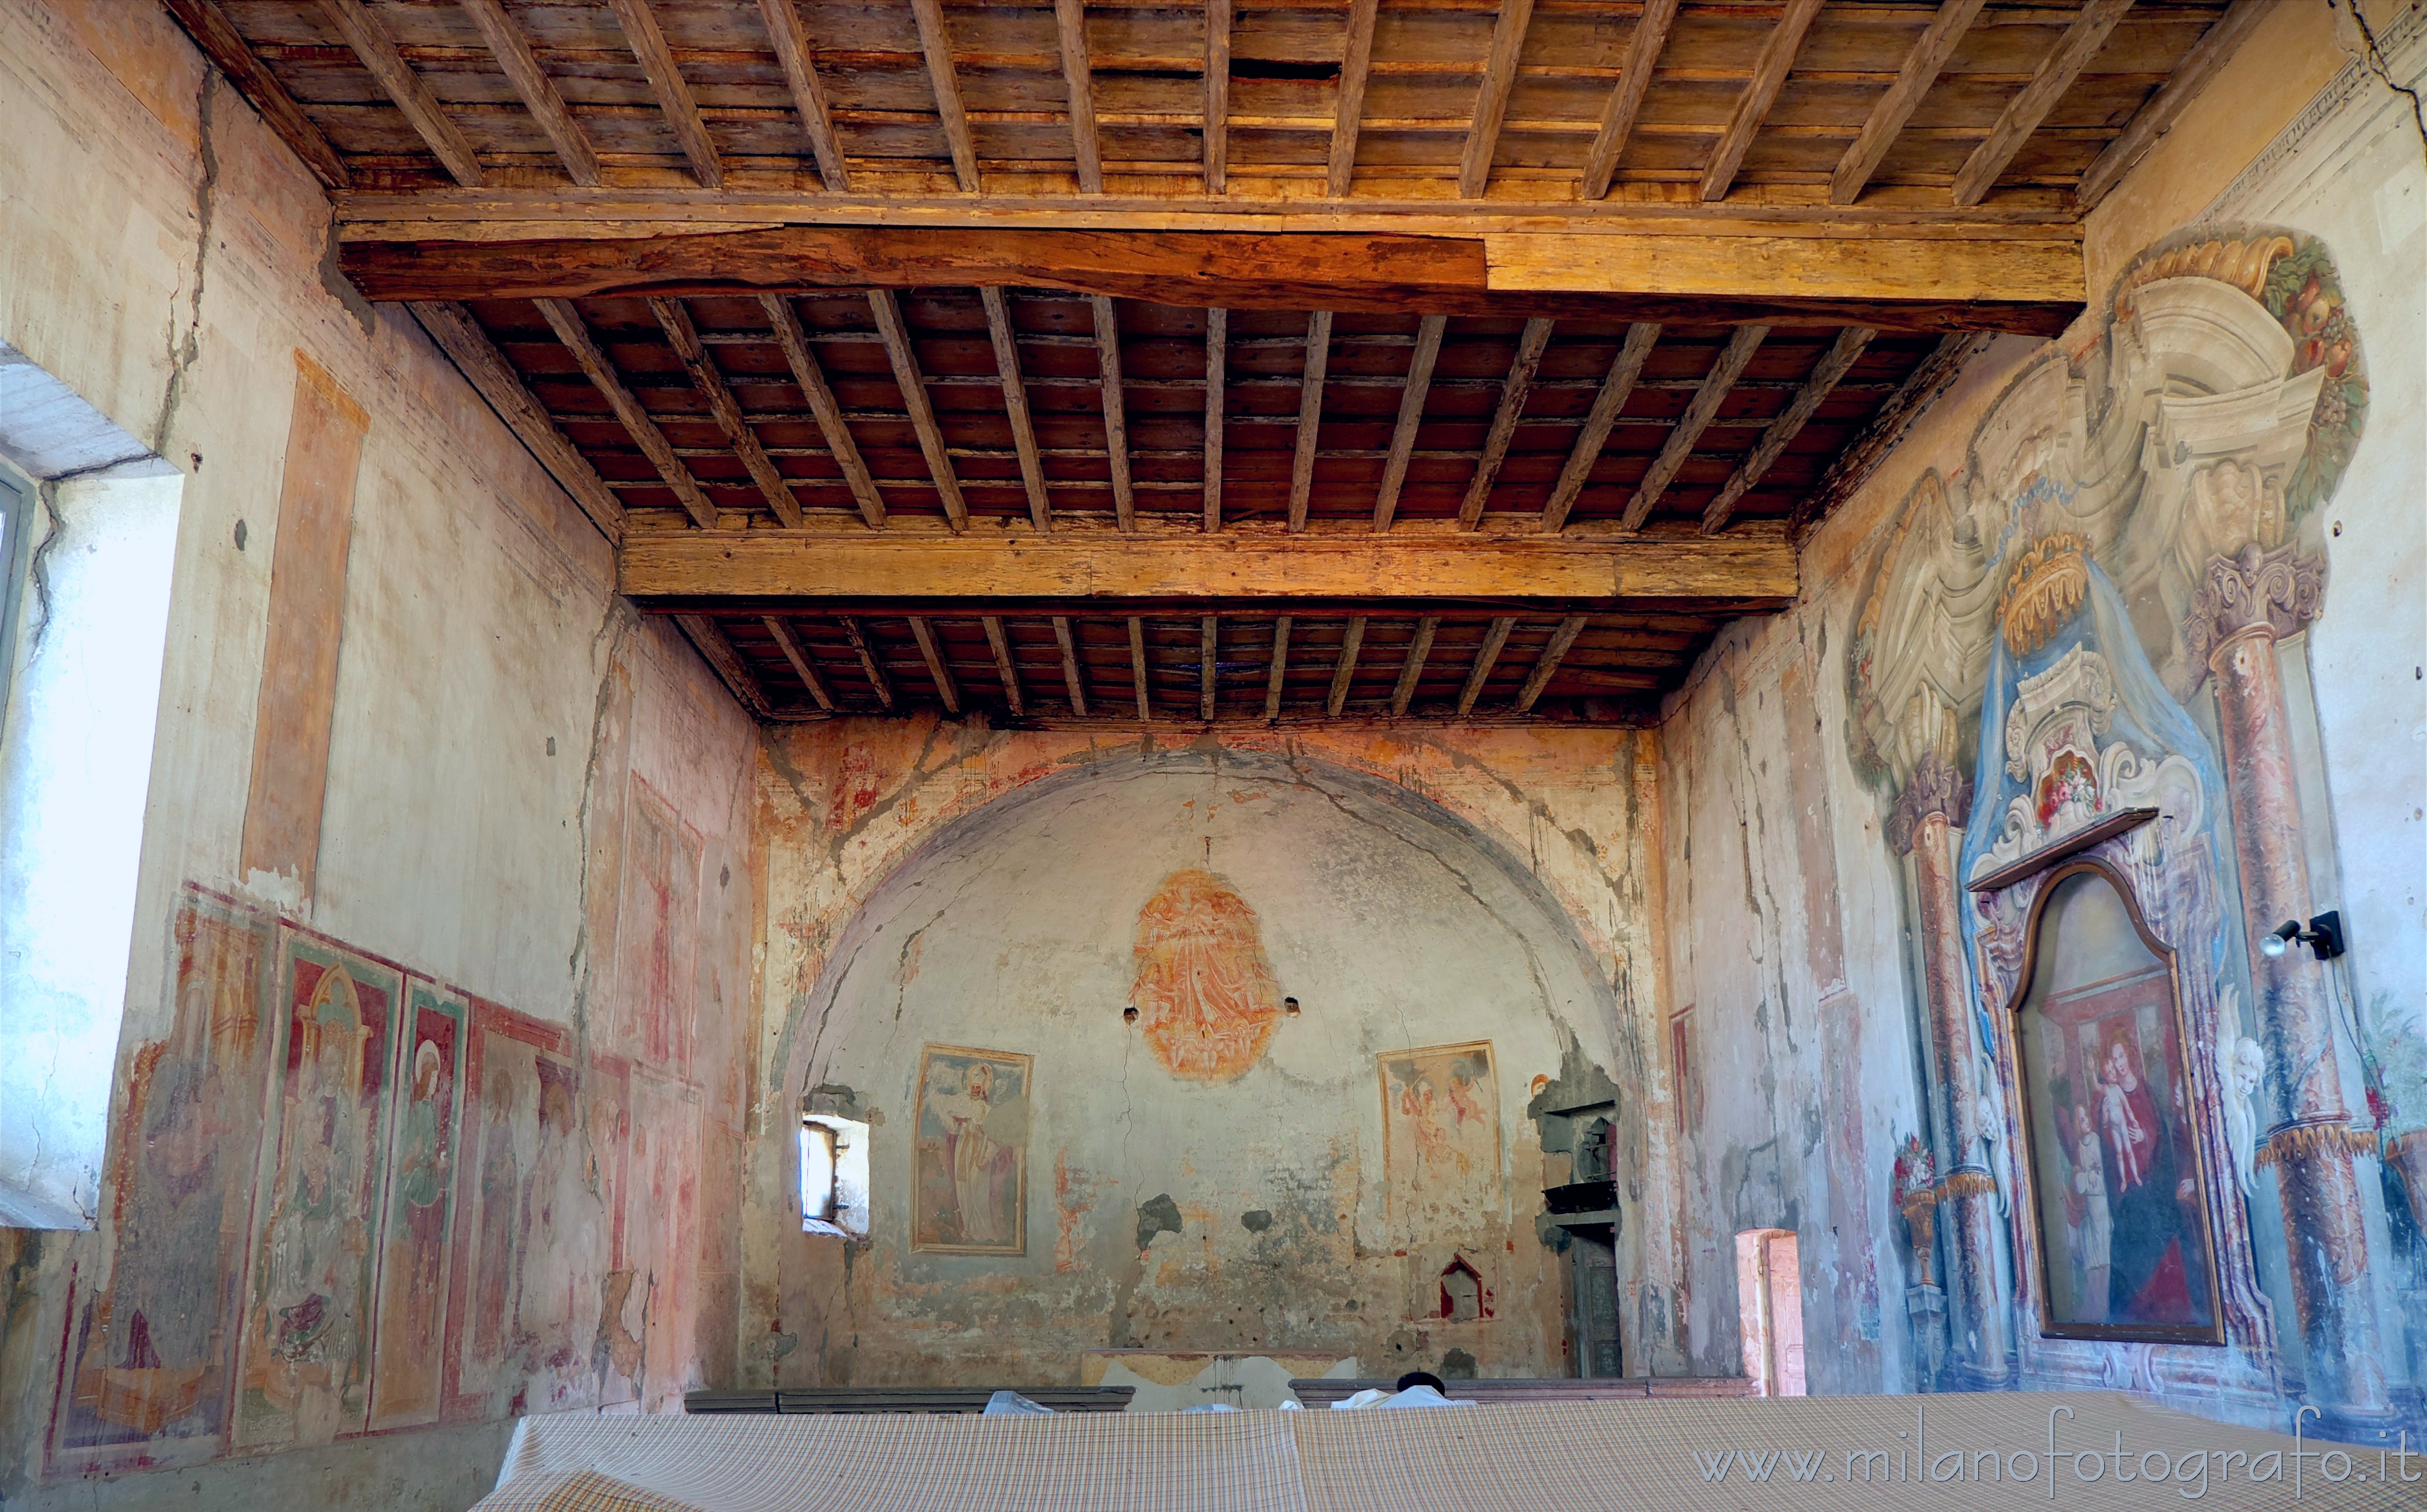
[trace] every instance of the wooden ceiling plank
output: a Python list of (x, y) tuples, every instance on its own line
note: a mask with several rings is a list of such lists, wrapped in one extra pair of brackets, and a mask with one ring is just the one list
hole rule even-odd
[(1228, 360), (1227, 342), (1229, 311), (1218, 307), (1207, 311), (1204, 371), (1204, 437), (1201, 449), (1202, 461), (1203, 529), (1210, 534), (1222, 530), (1224, 453), (1226, 437), (1225, 410)]
[(1526, 713), (1530, 711), (1556, 671), (1559, 664), (1587, 626), (1587, 616), (1579, 614), (1565, 617), (1544, 648), (1522, 688), (1513, 706), (1516, 712)]
[(1288, 510), (1288, 530), (1302, 531), (1307, 524), (1321, 423), (1324, 392), (1334, 315), (1328, 311), (1316, 311), (1309, 318), (1299, 392), (1299, 405)]
[(1739, 498), (1762, 478), (1853, 366), (1876, 333), (1868, 328), (1849, 327), (1840, 333), (1784, 411), (1767, 428), (1754, 447), (1705, 509), (1701, 528), (1705, 535), (1724, 529)]
[(1625, 509), (1621, 525), (1627, 530), (1638, 530), (1686, 461), (1769, 330), (1763, 325), (1738, 326), (1670, 433)]
[(1051, 623), (1059, 649), (1066, 683), (1066, 691), (1075, 714), (1083, 716), (1087, 713), (1085, 678), (1077, 655), (1077, 646), (1071, 620), (1066, 616), (1053, 616)]
[(1000, 616), (982, 616), (982, 624), (989, 643), (1010, 712), (1016, 716), (1024, 715), (1022, 690), (1002, 621)]
[(1214, 721), (1218, 690), (1218, 616), (1206, 615), (1201, 618), (1199, 645), (1200, 719), (1209, 723)]
[(762, 616), (762, 623), (773, 640), (821, 708), (831, 713), (837, 706), (823, 678), (808, 660), (805, 650), (787, 624), (775, 615)]
[(588, 332), (578, 311), (566, 300), (542, 299), (533, 301), (563, 345), (567, 348), (595, 388), (606, 398), (621, 424), (680, 501), (695, 526), (704, 530), (716, 528), (715, 508), (637, 398), (630, 393)]
[(804, 522), (796, 497), (747, 423), (735, 398), (703, 343), (687, 308), (680, 301), (653, 298), (646, 302), (698, 391), (778, 521), (787, 528), (799, 529)]
[(1419, 683), (1442, 620), (1441, 615), (1426, 615), (1419, 619), (1415, 635), (1411, 642), (1394, 686), (1390, 707), (1393, 718), (1404, 717)]
[(543, 70), (524, 35), (498, 0), (457, 0), (460, 7), (473, 22), (494, 57), (528, 110), (547, 136), (569, 177), (578, 186), (594, 188), (602, 183), (601, 167), (594, 145), (570, 111), (550, 76)]
[(883, 708), (889, 713), (896, 708), (896, 693), (876, 655), (874, 646), (857, 618), (845, 616), (839, 621)]
[(967, 507), (943, 437), (937, 425), (924, 380), (894, 291), (888, 289), (871, 289), (867, 296), (898, 387), (950, 525), (956, 531), (967, 528)]
[(940, 0), (910, 0), (940, 122), (960, 189), (972, 195), (981, 191), (982, 184), (972, 136), (960, 90)]
[(1327, 193), (1335, 200), (1347, 197), (1353, 178), (1377, 12), (1377, 0), (1350, 0), (1337, 96), (1335, 121), (1330, 141), (1327, 175)]
[(700, 185), (712, 189), (724, 187), (724, 166), (688, 84), (683, 77), (647, 0), (609, 0), (629, 47), (660, 105), (660, 108)]
[(1278, 720), (1284, 688), (1292, 616), (1284, 614), (1278, 617), (1275, 623), (1275, 636), (1268, 672), (1263, 717), (1267, 724)]
[(698, 614), (680, 614), (674, 616), (690, 640), (742, 706), (754, 718), (764, 720), (773, 714), (773, 707), (763, 689), (720, 626), (709, 616)]
[(1644, 0), (1622, 62), (1620, 81), (1605, 104), (1595, 138), (1588, 153), (1583, 179), (1582, 197), (1591, 202), (1607, 198), (1618, 164), (1637, 122), (1678, 9), (1678, 0)]
[(2277, 8), (2275, 0), (2235, 0), (2231, 8), (2207, 28), (2160, 88), (2083, 173), (2076, 188), (2077, 213), (2087, 215), (2175, 122), (2190, 103), (2202, 94), (2262, 19)]
[(1488, 187), (1500, 135), (1529, 26), (1534, 0), (1502, 0), (1462, 155), (1459, 175), (1459, 196), (1465, 199), (1482, 198)]
[(859, 452), (839, 404), (809, 344), (798, 317), (784, 295), (761, 294), (758, 301), (787, 357), (797, 384), (802, 388), (827, 448), (858, 504), (865, 523), (872, 529), (884, 527), (887, 506)]
[(1367, 626), (1367, 616), (1360, 615), (1351, 618), (1344, 632), (1343, 644), (1327, 697), (1326, 711), (1328, 716), (1337, 718), (1342, 712), (1352, 683), (1360, 648)]
[(1492, 620), (1462, 687), (1457, 705), (1457, 715), (1461, 718), (1467, 717), (1487, 683), (1516, 623), (1515, 616), (1502, 616)]
[(1073, 139), (1076, 171), (1082, 193), (1100, 195), (1104, 191), (1099, 136), (1097, 123), (1083, 0), (1054, 0), (1056, 31), (1067, 94), (1067, 112)]
[(422, 79), (402, 56), (387, 27), (359, 0), (321, 0), (321, 10), (376, 82), (459, 186), (481, 188), (487, 180), (472, 146)]
[(1131, 616), (1127, 622), (1137, 717), (1142, 723), (1152, 720), (1148, 671), (1142, 617)]
[(1207, 0), (1202, 140), (1204, 187), (1209, 196), (1227, 193), (1229, 139), (1227, 131), (1231, 47), (1232, 0)]
[(1126, 408), (1116, 308), (1111, 296), (1097, 295), (1090, 298), (1099, 359), (1100, 397), (1116, 520), (1123, 532), (1132, 529), (1135, 525), (1132, 473), (1127, 436)]
[(1950, 333), (1915, 367), (1843, 447), (1816, 484), (1798, 504), (1789, 521), (1789, 539), (1800, 539), (1808, 527), (1859, 489), (1930, 405), (1957, 381), (1964, 366), (1994, 341), (1993, 333)]
[(568, 494), (611, 544), (621, 540), (626, 513), (619, 499), (534, 397), (478, 323), (463, 306), (448, 302), (417, 301), (408, 305), (414, 317), (548, 473)]
[(1476, 469), (1457, 515), (1461, 528), (1474, 529), (1479, 526), (1540, 364), (1554, 323), (1550, 318), (1530, 318), (1523, 328)]
[(2028, 139), (2032, 135), (2104, 44), (2109, 34), (2129, 8), (2132, 0), (2088, 0), (2053, 49), (2041, 60), (2030, 80), (2009, 102), (1985, 138), (1980, 141), (1956, 174), (1951, 203), (1959, 208), (1978, 204)]
[(1577, 437), (1543, 512), (1540, 528), (1554, 535), (1563, 529), (1574, 502), (1597, 461), (1662, 332), (1660, 324), (1638, 321), (1631, 325)]
[(1001, 287), (986, 285), (980, 289), (1022, 479), (1034, 528), (1042, 532), (1051, 529), (1051, 503), (1034, 434), (1025, 382), (1020, 367), (1016, 333), (1010, 319), (1006, 296)]
[(1701, 198), (1707, 203), (1725, 200), (1756, 134), (1760, 131), (1795, 61), (1809, 27), (1820, 10), (1823, 0), (1789, 0), (1765, 42), (1752, 75), (1715, 149), (1700, 186)]
[(1985, 0), (1946, 0), (1903, 62), (1896, 78), (1877, 102), (1833, 171), (1830, 183), (1830, 203), (1842, 205), (1855, 203), (1985, 4)]
[(214, 0), (162, 0), (167, 9), (193, 39), (203, 53), (235, 86), (276, 135), (323, 185), (334, 189), (350, 187), (352, 180), (343, 159), (267, 64), (254, 55), (240, 31)]
[(1409, 375), (1405, 384), (1375, 509), (1374, 528), (1377, 533), (1390, 530), (1419, 431), (1448, 317), (1430, 314), (1421, 318)]
[(912, 616), (910, 622), (914, 637), (941, 700), (947, 711), (956, 715), (961, 712), (959, 693), (928, 619), (922, 616)]
[(828, 98), (814, 63), (809, 39), (798, 9), (798, 0), (758, 0), (759, 7), (816, 161), (824, 188), (838, 194), (850, 190), (848, 168), (834, 129)]

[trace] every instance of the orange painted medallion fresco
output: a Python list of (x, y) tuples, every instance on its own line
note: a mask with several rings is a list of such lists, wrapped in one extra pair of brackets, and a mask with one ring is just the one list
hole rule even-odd
[(1228, 1081), (1240, 1076), (1261, 1057), (1280, 1014), (1280, 993), (1262, 949), (1256, 913), (1226, 881), (1206, 870), (1183, 869), (1167, 876), (1140, 911), (1132, 950), (1138, 971), (1131, 999), (1148, 1046), (1165, 1067), (1177, 1076), (1206, 1081)]

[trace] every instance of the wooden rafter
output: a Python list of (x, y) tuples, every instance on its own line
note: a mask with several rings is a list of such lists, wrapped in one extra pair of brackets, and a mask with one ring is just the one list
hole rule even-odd
[[(761, 622), (781, 653), (822, 709), (832, 711), (835, 707), (835, 702), (823, 679), (808, 659), (804, 649), (789, 626), (778, 616), (763, 616)], [(1012, 706), (1017, 712), (1018, 705), (1015, 698)]]
[(913, 635), (936, 687), (940, 699), (948, 712), (957, 714), (961, 711), (958, 690), (929, 621), (923, 616), (912, 616), (910, 622)]
[(1821, 8), (1822, 0), (1789, 0), (1767, 38), (1754, 68), (1752, 80), (1741, 96), (1707, 166), (1701, 184), (1701, 198), (1707, 203), (1725, 199), (1756, 133), (1764, 122), (1795, 61), (1808, 29)]
[(621, 539), (626, 519), (621, 502), (526, 386), (477, 321), (458, 304), (417, 301), (409, 306), (415, 318), (542, 465), (569, 495), (611, 544)]
[(1299, 405), (1288, 510), (1288, 528), (1294, 532), (1305, 529), (1319, 441), (1324, 391), (1333, 320), (1332, 312), (1317, 311), (1309, 317), (1299, 391)]
[(2235, 0), (2231, 8), (2207, 29), (2161, 87), (2082, 174), (2075, 191), (2077, 213), (2087, 215), (2172, 125), (2185, 107), (2202, 93), (2259, 23), (2277, 8), (2274, 0)]
[(1530, 22), (1534, 0), (1502, 0), (1461, 158), (1458, 187), (1461, 199), (1482, 198), (1488, 187), (1497, 145)]
[(1503, 616), (1492, 620), (1462, 686), (1456, 707), (1458, 715), (1462, 718), (1468, 715), (1488, 682), (1516, 622), (1514, 616)]
[(1263, 718), (1268, 723), (1278, 719), (1285, 683), (1292, 616), (1280, 615), (1276, 620), (1273, 646), (1268, 670)]
[(1725, 528), (1739, 498), (1758, 481), (1848, 373), (1876, 333), (1867, 328), (1854, 327), (1843, 331), (1816, 366), (1810, 377), (1784, 412), (1767, 427), (1754, 447), (1705, 509), (1701, 528), (1707, 535)]
[(1853, 439), (1843, 447), (1820, 479), (1797, 505), (1789, 522), (1789, 538), (1799, 539), (1812, 522), (1822, 517), (1859, 488), (1931, 404), (1956, 382), (1966, 363), (1985, 350), (1995, 338), (1989, 332), (1947, 334), (1879, 408)]
[(857, 619), (845, 616), (839, 621), (881, 706), (890, 713), (897, 704), (895, 691), (880, 662), (871, 641)]
[(1620, 81), (1607, 101), (1586, 162), (1582, 197), (1595, 202), (1608, 195), (1619, 160), (1633, 131), (1675, 17), (1679, 0), (1644, 0), (1622, 62)]
[(1066, 88), (1068, 119), (1073, 139), (1075, 167), (1082, 193), (1102, 194), (1104, 187), (1086, 33), (1084, 0), (1054, 0), (1057, 38)]
[(1351, 617), (1344, 630), (1343, 643), (1326, 700), (1326, 713), (1336, 718), (1342, 711), (1350, 690), (1367, 625), (1367, 616)]
[(990, 646), (1008, 707), (1015, 716), (1024, 714), (1021, 686), (1002, 617), (989, 615), (982, 617), (982, 625)]
[(1204, 529), (1210, 533), (1222, 529), (1224, 448), (1226, 440), (1225, 398), (1228, 360), (1227, 355), (1228, 310), (1216, 307), (1207, 311), (1204, 367), (1204, 423), (1201, 479)]
[(701, 487), (636, 398), (627, 388), (570, 302), (562, 300), (544, 299), (534, 301), (561, 342), (570, 350), (595, 389), (606, 398), (622, 425), (658, 471), (698, 528), (712, 530), (716, 525), (716, 512)]
[(688, 84), (682, 75), (647, 0), (610, 0), (627, 42), (636, 58), (697, 181), (708, 189), (723, 187), (724, 166)]
[(807, 341), (806, 332), (785, 297), (767, 293), (758, 298), (796, 380), (808, 402), (822, 436), (859, 506), (864, 521), (871, 529), (884, 526), (887, 508), (849, 430), (841, 409)]
[(1353, 177), (1377, 13), (1377, 0), (1349, 0), (1349, 5), (1334, 125), (1330, 142), (1327, 176), (1327, 192), (1333, 199), (1347, 197)]
[(720, 427), (780, 524), (797, 530), (803, 523), (800, 508), (790, 488), (748, 425), (738, 403), (702, 341), (686, 306), (679, 300), (651, 299), (647, 304)]
[(1518, 694), (1513, 707), (1520, 713), (1530, 711), (1556, 671), (1560, 663), (1587, 626), (1587, 617), (1579, 614), (1564, 618), (1544, 648)]
[(1754, 325), (1738, 327), (1719, 355), (1625, 508), (1621, 523), (1624, 529), (1638, 530), (1691, 453), (1693, 447), (1768, 333), (1767, 327)]
[(850, 189), (847, 166), (835, 133), (823, 86), (815, 67), (808, 38), (795, 0), (759, 0), (759, 7), (820, 171), (822, 182), (828, 190), (839, 193)]
[(1428, 315), (1421, 318), (1408, 379), (1405, 383), (1375, 508), (1374, 528), (1377, 532), (1390, 530), (1421, 425), (1431, 381), (1447, 321), (1445, 316)]
[(1121, 530), (1134, 528), (1134, 507), (1116, 307), (1109, 296), (1091, 296), (1094, 333), (1098, 349), (1100, 383), (1099, 389), (1116, 514)]
[(899, 390), (950, 525), (956, 530), (967, 527), (968, 512), (944, 438), (938, 427), (905, 322), (893, 291), (876, 288), (867, 295)]
[(1985, 138), (1975, 149), (1956, 175), (1952, 199), (1958, 208), (1977, 204), (2104, 44), (2109, 34), (2129, 8), (2132, 0), (2088, 0), (2052, 51), (2041, 59), (2031, 78), (2006, 106)]
[(1569, 512), (1598, 459), (1661, 333), (1660, 325), (1639, 321), (1631, 325), (1578, 435), (1543, 512), (1540, 529), (1549, 534), (1564, 529)]
[(1834, 204), (1851, 204), (1858, 199), (1926, 93), (1930, 90), (1986, 0), (1944, 0), (1938, 11), (1902, 64), (1895, 79), (1875, 105), (1832, 174), (1829, 199)]
[(471, 145), (415, 71), (407, 62), (384, 24), (359, 0), (320, 0), (324, 14), (370, 74), (456, 182), (470, 188), (484, 185), (485, 174)]
[(1059, 649), (1066, 683), (1066, 690), (1074, 713), (1083, 716), (1086, 714), (1086, 687), (1070, 619), (1066, 616), (1053, 616), (1051, 623)]
[(761, 685), (716, 622), (705, 615), (680, 614), (674, 617), (693, 644), (747, 711), (759, 720), (769, 718), (774, 710)]
[(327, 187), (348, 188), (352, 179), (341, 156), (269, 66), (262, 61), (215, 0), (162, 0), (168, 10), (189, 33), (203, 52), (253, 106), (272, 131)]
[(1227, 191), (1229, 139), (1227, 129), (1231, 43), (1232, 0), (1207, 0), (1206, 18), (1202, 143), (1205, 192), (1217, 195)]
[(1032, 523), (1040, 532), (1051, 529), (1051, 504), (1034, 433), (1025, 382), (1020, 366), (1016, 333), (1011, 322), (1006, 297), (1002, 289), (988, 285), (980, 290), (1026, 496), (1029, 503)]
[(1199, 646), (1200, 719), (1209, 723), (1214, 719), (1218, 689), (1217, 661), (1218, 639), (1218, 616), (1209, 615), (1201, 616)]
[(1142, 617), (1130, 615), (1127, 622), (1137, 717), (1143, 723), (1152, 719), (1149, 679)]
[(1478, 527), (1523, 410), (1552, 331), (1553, 320), (1538, 317), (1525, 322), (1483, 450), (1457, 516), (1461, 527), (1471, 529)]
[(539, 63), (522, 31), (504, 9), (501, 0), (457, 0), (460, 7), (473, 22), (496, 61), (536, 122), (543, 128), (574, 184), (594, 188), (603, 181), (595, 148), (570, 111), (554, 83)]
[(1393, 718), (1404, 717), (1418, 686), (1442, 620), (1440, 615), (1421, 616), (1393, 689), (1390, 707)]
[(950, 38), (939, 0), (910, 0), (938, 116), (961, 190), (974, 195), (982, 187), (972, 135), (959, 88)]

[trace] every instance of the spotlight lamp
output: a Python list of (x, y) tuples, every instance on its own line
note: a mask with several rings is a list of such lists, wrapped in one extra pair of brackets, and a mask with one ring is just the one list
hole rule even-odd
[(2282, 957), (2296, 942), (2309, 945), (2317, 961), (2328, 961), (2345, 953), (2346, 946), (2337, 912), (2330, 911), (2312, 918), (2305, 928), (2298, 919), (2288, 920), (2261, 938), (2258, 945), (2263, 955), (2272, 958)]

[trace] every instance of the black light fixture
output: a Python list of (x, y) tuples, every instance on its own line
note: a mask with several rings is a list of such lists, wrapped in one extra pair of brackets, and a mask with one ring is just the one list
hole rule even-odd
[(2310, 945), (2317, 961), (2328, 961), (2345, 953), (2346, 947), (2337, 911), (2329, 911), (2312, 918), (2305, 928), (2296, 919), (2288, 920), (2261, 938), (2259, 945), (2262, 954), (2272, 958), (2282, 957), (2294, 942)]

